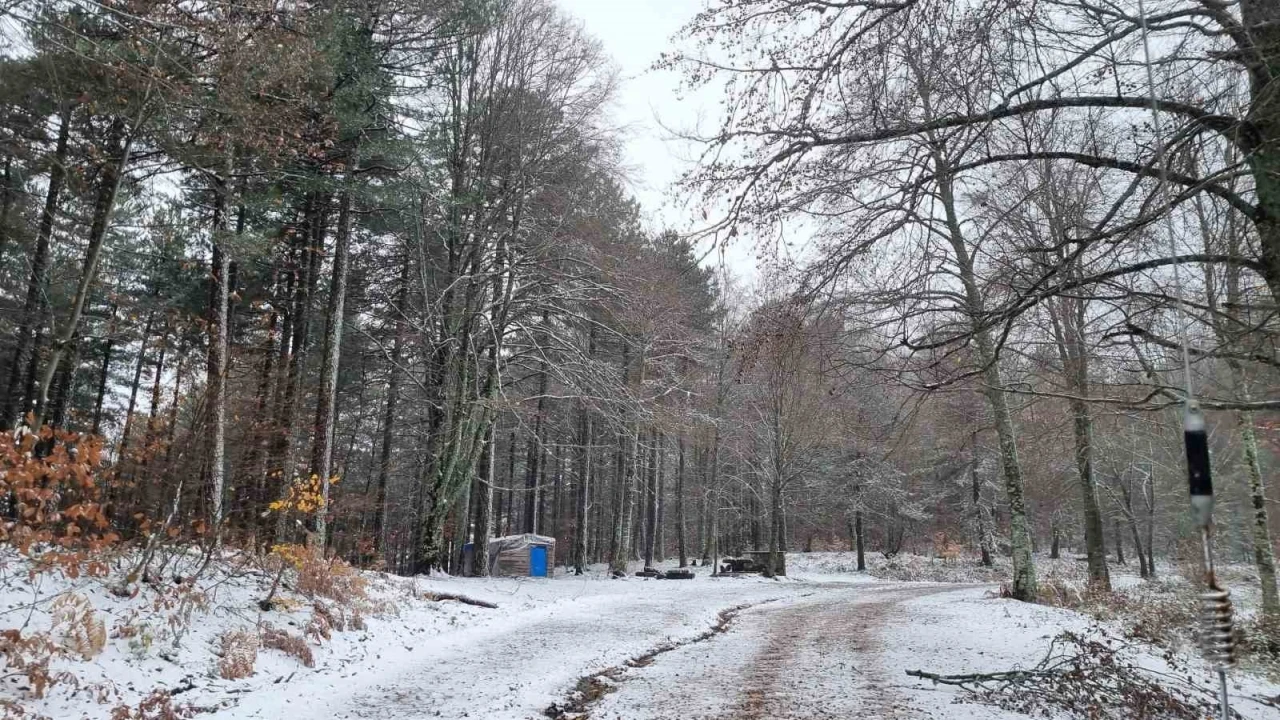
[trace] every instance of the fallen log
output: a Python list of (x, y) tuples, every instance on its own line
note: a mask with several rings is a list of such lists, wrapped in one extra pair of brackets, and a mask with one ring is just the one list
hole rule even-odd
[(498, 609), (498, 605), (490, 602), (452, 593), (436, 592), (426, 592), (423, 596), (424, 599), (431, 601), (454, 601), (469, 605), (490, 609)]

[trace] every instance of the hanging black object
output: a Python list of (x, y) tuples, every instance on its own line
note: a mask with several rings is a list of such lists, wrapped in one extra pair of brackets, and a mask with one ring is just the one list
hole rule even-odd
[(1204, 496), (1212, 497), (1213, 491), (1207, 434), (1203, 414), (1194, 403), (1189, 403), (1184, 418), (1184, 438), (1190, 493), (1191, 497)]

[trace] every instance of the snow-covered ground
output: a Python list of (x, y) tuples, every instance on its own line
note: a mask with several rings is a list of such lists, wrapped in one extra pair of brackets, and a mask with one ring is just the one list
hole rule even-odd
[[(134, 598), (118, 598), (101, 579), (56, 580), (46, 573), (33, 583), (12, 559), (0, 579), (0, 627), (33, 632), (51, 628), (53, 598), (70, 590), (87, 599), (110, 635), (104, 651), (89, 660), (56, 659), (51, 670), (74, 672), (80, 688), (68, 682), (52, 687), (44, 699), (32, 699), (24, 677), (6, 677), (0, 694), (34, 717), (107, 719), (118, 704), (134, 705), (156, 688), (174, 692), (174, 702), (199, 708), (211, 720), (239, 718), (475, 718), (513, 720), (540, 718), (549, 706), (569, 700), (579, 679), (606, 671), (615, 689), (587, 708), (592, 718), (799, 718), (858, 717), (1009, 718), (1022, 716), (975, 703), (955, 704), (961, 691), (906, 677), (908, 668), (944, 673), (1003, 670), (1033, 665), (1059, 631), (1102, 632), (1079, 612), (994, 598), (997, 585), (888, 581), (853, 572), (848, 553), (790, 554), (788, 579), (710, 578), (701, 567), (695, 580), (609, 579), (600, 567), (582, 578), (559, 574), (555, 579), (399, 578), (371, 573), (363, 628), (308, 638), (315, 668), (277, 650), (259, 648), (252, 676), (234, 681), (218, 677), (220, 640), (226, 632), (268, 623), (301, 636), (314, 619), (310, 601), (286, 591), (284, 607), (264, 612), (256, 606), (270, 585), (270, 574), (229, 563), (206, 574), (194, 589), (144, 587)], [(1246, 700), (1280, 695), (1280, 687), (1236, 672), (1234, 690), (1245, 718), (1280, 718), (1280, 710)], [(497, 610), (423, 598), (426, 593), (450, 593), (495, 603)], [(691, 643), (718, 622), (723, 610), (741, 608), (725, 632)], [(1211, 679), (1203, 664), (1191, 657), (1185, 670), (1199, 682)], [(1141, 664), (1167, 670), (1157, 652), (1139, 652)], [(626, 662), (663, 645), (672, 649), (633, 667)], [(939, 570), (970, 581), (968, 565), (961, 563)], [(947, 562), (903, 557), (900, 566)], [(1064, 563), (1063, 575), (1077, 569)]]

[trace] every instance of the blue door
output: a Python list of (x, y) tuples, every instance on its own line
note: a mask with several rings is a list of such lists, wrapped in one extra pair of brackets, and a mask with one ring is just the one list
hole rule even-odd
[(530, 563), (530, 575), (537, 577), (548, 577), (547, 556), (547, 550), (546, 546), (534, 546), (531, 548)]

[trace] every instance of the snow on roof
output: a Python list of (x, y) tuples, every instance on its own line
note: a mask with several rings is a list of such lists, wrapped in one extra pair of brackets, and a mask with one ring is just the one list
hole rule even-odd
[(512, 544), (543, 545), (554, 545), (556, 542), (555, 538), (531, 533), (504, 536), (490, 539), (490, 543), (500, 543), (504, 545)]

